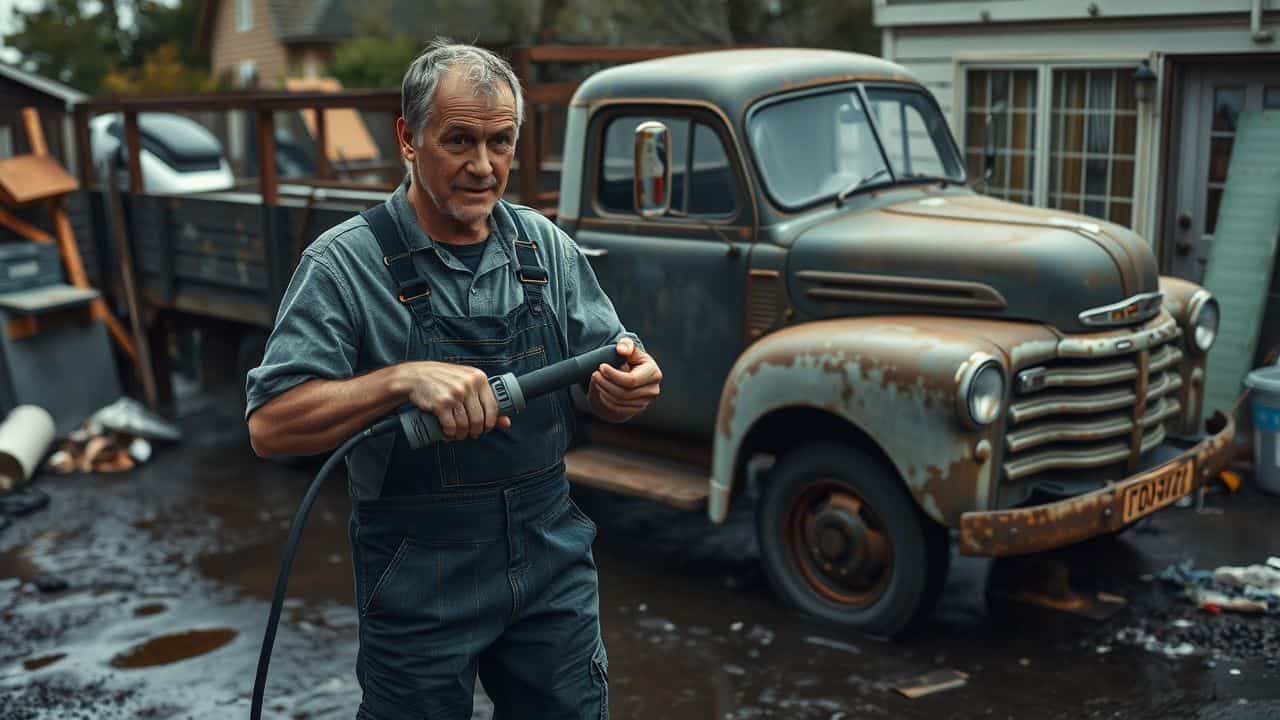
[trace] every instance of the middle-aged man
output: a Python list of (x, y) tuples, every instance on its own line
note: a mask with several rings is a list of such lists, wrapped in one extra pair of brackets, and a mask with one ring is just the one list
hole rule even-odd
[(576, 420), (569, 392), (535, 400), (516, 418), (500, 417), (486, 375), (523, 372), (612, 343), (627, 360), (620, 370), (602, 364), (590, 379), (585, 400), (594, 416), (619, 423), (642, 411), (659, 392), (661, 370), (622, 325), (576, 243), (537, 212), (501, 202), (523, 113), (519, 82), (506, 62), (486, 50), (437, 40), (412, 62), (403, 78), (399, 146), (412, 171), (386, 202), (329, 230), (306, 249), (285, 295), (261, 365), (249, 374), (247, 417), (254, 449), (261, 456), (322, 453), (407, 403), (436, 415), (449, 442), (411, 452), (401, 434), (365, 441), (349, 457), (350, 523), (360, 640), (357, 675), (364, 693), (357, 718), (469, 718), (477, 671), (501, 718), (601, 718), (607, 716), (607, 662), (599, 628), (597, 577), (590, 549), (596, 527), (570, 500), (562, 461)]

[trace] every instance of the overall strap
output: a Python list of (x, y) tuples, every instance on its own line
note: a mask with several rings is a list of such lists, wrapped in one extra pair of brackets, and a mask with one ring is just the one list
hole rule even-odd
[(383, 261), (390, 271), (397, 286), (397, 298), (421, 321), (429, 320), (431, 315), (430, 300), (431, 288), (426, 278), (419, 274), (412, 260), (413, 250), (408, 247), (400, 233), (397, 224), (384, 203), (380, 203), (373, 207), (361, 212), (373, 233), (383, 253)]
[(534, 314), (541, 314), (543, 299), (543, 286), (548, 284), (549, 273), (541, 266), (536, 253), (537, 245), (528, 235), (514, 207), (503, 199), (501, 203), (516, 226), (517, 234), (514, 244), (518, 265), (517, 276), (522, 285), (527, 303)]

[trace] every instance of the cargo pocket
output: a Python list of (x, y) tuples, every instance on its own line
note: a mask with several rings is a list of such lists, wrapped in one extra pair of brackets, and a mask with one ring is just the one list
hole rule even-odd
[(599, 720), (607, 720), (609, 716), (608, 701), (608, 659), (603, 640), (600, 639), (591, 660), (591, 675), (593, 686), (599, 694)]

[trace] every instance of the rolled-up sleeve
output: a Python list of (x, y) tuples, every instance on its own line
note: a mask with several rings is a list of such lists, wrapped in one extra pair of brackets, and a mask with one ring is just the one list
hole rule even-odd
[(634, 333), (628, 332), (619, 318), (611, 301), (601, 287), (588, 260), (574, 241), (566, 235), (561, 236), (564, 253), (567, 343), (571, 355), (582, 354), (616, 341), (624, 336), (631, 337), (639, 345), (641, 341)]
[(345, 379), (353, 376), (358, 357), (356, 315), (351, 293), (329, 262), (321, 256), (304, 254), (282, 299), (261, 365), (249, 372), (246, 381), (246, 418), (255, 410), (275, 396), (311, 379)]

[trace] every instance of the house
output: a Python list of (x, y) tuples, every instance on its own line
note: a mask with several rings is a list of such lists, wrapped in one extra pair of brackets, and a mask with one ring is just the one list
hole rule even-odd
[(203, 0), (197, 30), (196, 45), (211, 52), (211, 73), (241, 87), (282, 89), (286, 78), (313, 79), (324, 76), (336, 45), (355, 36), (358, 27), (371, 19), (363, 15), (376, 9), (378, 17), (373, 19), (387, 28), (425, 41), (438, 34), (452, 35), (490, 46), (508, 43), (501, 23), (493, 22), (486, 3), (469, 8), (467, 3), (448, 0), (383, 0), (379, 2), (354, 2), (350, 0)]
[(979, 167), (986, 119), (993, 121), (998, 162), (990, 191), (1007, 199), (1082, 212), (1120, 222), (1156, 243), (1166, 272), (1195, 279), (1199, 274), (1214, 226), (1223, 177), (1218, 175), (1230, 153), (1233, 115), (1241, 110), (1280, 107), (1280, 3), (1273, 0), (1163, 0), (1011, 0), (965, 1), (875, 0), (873, 19), (881, 31), (883, 56), (907, 67), (933, 91), (973, 167)]
[[(873, 18), (882, 35), (882, 55), (905, 66), (929, 87), (948, 116), (974, 177), (980, 172), (984, 136), (990, 123), (997, 156), (995, 173), (985, 192), (1015, 201), (1081, 212), (1129, 226), (1153, 244), (1163, 273), (1201, 281), (1215, 227), (1239, 112), (1280, 107), (1280, 0), (874, 0)], [(1273, 284), (1259, 349), (1280, 341), (1280, 295)]]
[(35, 107), (39, 112), (50, 153), (59, 160), (64, 167), (75, 168), (73, 126), (70, 111), (72, 105), (88, 98), (85, 94), (63, 84), (0, 62), (0, 159), (31, 152), (24, 128), (21, 112), (24, 107)]

